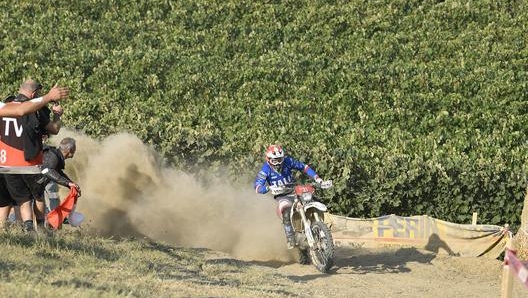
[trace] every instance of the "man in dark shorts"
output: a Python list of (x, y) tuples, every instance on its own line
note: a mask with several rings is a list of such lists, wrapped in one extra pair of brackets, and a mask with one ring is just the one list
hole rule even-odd
[(39, 189), (37, 182), (41, 175), (39, 174), (6, 174), (2, 180), (7, 184), (5, 188), (12, 202), (16, 205), (20, 207), (20, 215), (24, 226), (24, 230), (29, 231), (34, 230), (32, 208), (32, 201), (38, 197)]
[(8, 216), (12, 206), (16, 205), (16, 203), (12, 198), (8, 190), (7, 189), (6, 182), (3, 174), (0, 174), (0, 229), (5, 228), (7, 221)]
[[(17, 134), (17, 128), (13, 126), (8, 126), (8, 128), (14, 131), (9, 131), (8, 135), (15, 138), (13, 142), (18, 142), (22, 144), (24, 157), (25, 161), (29, 164), (34, 165), (42, 164), (43, 152), (43, 134), (57, 134), (61, 127), (60, 117), (62, 114), (62, 107), (58, 106), (53, 106), (51, 111), (46, 105), (36, 112), (19, 117), (13, 120), (23, 128), (21, 137), (16, 138)], [(23, 223), (23, 227), (25, 231), (34, 231), (32, 201), (39, 197), (39, 186), (37, 182), (41, 175), (36, 173), (32, 174), (27, 174), (6, 174), (4, 175), (8, 190), (12, 198), (20, 208), (20, 216)], [(20, 87), (19, 93), (14, 99), (15, 102), (26, 102), (39, 97), (42, 88), (42, 84), (30, 79), (23, 82)], [(44, 225), (44, 218), (37, 221), (37, 225)], [(50, 116), (53, 109), (53, 120)]]

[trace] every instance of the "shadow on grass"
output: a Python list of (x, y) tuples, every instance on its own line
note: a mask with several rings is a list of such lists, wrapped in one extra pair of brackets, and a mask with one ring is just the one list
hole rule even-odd
[[(254, 273), (248, 273), (248, 268), (256, 266), (261, 266), (261, 262), (249, 261), (244, 261), (231, 258), (217, 258), (215, 259), (206, 260), (203, 266), (213, 266), (221, 269), (221, 274), (217, 274), (210, 276), (210, 279), (207, 279), (205, 284), (209, 284), (212, 278), (214, 280), (219, 279), (216, 285), (222, 285), (239, 288), (242, 288), (260, 293), (264, 292), (271, 293), (286, 297), (298, 297), (299, 295), (288, 290), (288, 285), (282, 285), (276, 278), (276, 273), (270, 273), (270, 275), (261, 279), (254, 281), (253, 283), (245, 281), (242, 276)], [(269, 287), (270, 279), (276, 285), (272, 288)]]
[[(199, 286), (214, 287), (223, 287), (247, 291), (253, 291), (256, 293), (273, 293), (280, 296), (291, 297), (296, 297), (296, 294), (288, 291), (286, 286), (281, 286), (280, 283), (275, 283), (276, 287), (270, 288), (268, 280), (273, 278), (264, 275), (266, 280), (256, 280), (247, 278), (248, 274), (253, 274), (251, 268), (255, 263), (224, 257), (208, 259), (203, 257), (211, 252), (209, 249), (202, 249), (196, 248), (190, 249), (182, 248), (181, 250), (168, 245), (152, 242), (148, 244), (154, 249), (167, 253), (169, 256), (178, 258), (176, 262), (164, 263), (152, 263), (149, 267), (149, 271), (154, 272), (161, 280), (175, 280), (188, 282)], [(187, 257), (181, 257), (178, 253), (189, 254)]]
[(12, 262), (0, 261), (0, 276), (1, 280), (5, 282), (8, 278), (9, 272), (13, 271), (17, 269), (17, 264)]
[(173, 258), (177, 260), (181, 260), (183, 258), (181, 254), (183, 252), (191, 252), (201, 257), (202, 256), (212, 250), (205, 248), (188, 248), (176, 247), (173, 245), (158, 242), (150, 240), (146, 240), (144, 243), (145, 248), (158, 251), (164, 253)]
[(291, 280), (297, 282), (305, 282), (318, 279), (330, 277), (331, 275), (331, 273), (326, 273), (328, 274), (322, 273), (316, 273), (318, 274), (314, 274), (296, 275), (288, 275), (287, 277)]
[(96, 286), (91, 282), (79, 279), (80, 278), (73, 278), (70, 280), (61, 280), (50, 283), (54, 286), (59, 287), (68, 287), (81, 288), (90, 289), (99, 288)]
[(110, 261), (114, 261), (119, 259), (119, 254), (113, 251), (103, 248), (99, 242), (95, 241), (91, 241), (86, 236), (82, 236), (80, 232), (61, 232), (60, 235), (51, 234), (47, 235), (45, 234), (29, 233), (14, 231), (16, 232), (8, 232), (0, 233), (0, 243), (6, 243), (24, 248), (42, 248), (42, 251), (37, 253), (40, 257), (51, 259), (60, 259), (60, 251), (65, 250), (75, 251), (81, 254), (88, 254), (99, 259)]
[(252, 264), (261, 266), (268, 267), (276, 269), (287, 265), (294, 264), (293, 262), (289, 261), (289, 262), (273, 260), (263, 261), (255, 261), (257, 260), (249, 262)]

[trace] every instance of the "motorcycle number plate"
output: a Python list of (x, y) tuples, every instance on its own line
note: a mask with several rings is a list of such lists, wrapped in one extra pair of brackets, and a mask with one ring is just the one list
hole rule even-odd
[(313, 186), (309, 185), (298, 185), (296, 186), (295, 187), (295, 193), (298, 195), (300, 195), (307, 192), (313, 193), (315, 189), (314, 188)]

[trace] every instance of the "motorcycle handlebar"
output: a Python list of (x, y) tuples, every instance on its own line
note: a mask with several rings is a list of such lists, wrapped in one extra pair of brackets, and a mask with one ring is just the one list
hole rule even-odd
[[(277, 195), (292, 192), (296, 189), (295, 188), (296, 184), (286, 184), (288, 185), (284, 185), (274, 186), (275, 185), (270, 186), (270, 190), (273, 195)], [(312, 185), (320, 187), (322, 189), (327, 189), (332, 187), (333, 185), (333, 181), (331, 180), (325, 180), (327, 181), (323, 181), (320, 183), (313, 183)]]

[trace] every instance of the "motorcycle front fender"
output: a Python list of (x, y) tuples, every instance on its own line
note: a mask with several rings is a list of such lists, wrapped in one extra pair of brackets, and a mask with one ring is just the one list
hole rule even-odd
[(313, 201), (314, 202), (310, 202), (305, 205), (304, 204), (304, 209), (306, 213), (309, 209), (314, 208), (323, 212), (325, 212), (327, 211), (327, 207), (322, 203)]

